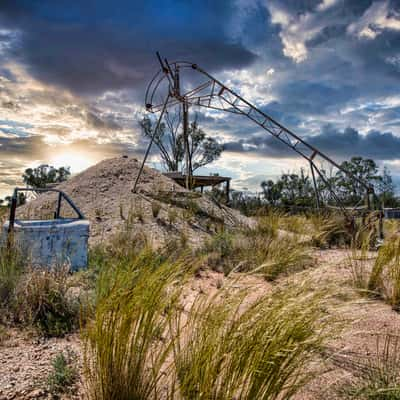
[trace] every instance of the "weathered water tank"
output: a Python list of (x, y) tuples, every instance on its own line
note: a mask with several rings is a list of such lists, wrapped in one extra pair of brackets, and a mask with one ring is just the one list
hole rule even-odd
[[(50, 191), (58, 193), (58, 201), (56, 210), (54, 214), (54, 219), (48, 220), (21, 220), (15, 218), (18, 192), (32, 189), (23, 189), (17, 188), (14, 192), (13, 200), (11, 205), (10, 218), (3, 226), (3, 237), (9, 237), (17, 247), (27, 258), (32, 266), (40, 266), (55, 267), (68, 264), (73, 271), (87, 267), (88, 255), (89, 222), (66, 194), (56, 189), (35, 189), (35, 191)], [(60, 218), (61, 201), (64, 200), (70, 205), (77, 214), (77, 218)]]

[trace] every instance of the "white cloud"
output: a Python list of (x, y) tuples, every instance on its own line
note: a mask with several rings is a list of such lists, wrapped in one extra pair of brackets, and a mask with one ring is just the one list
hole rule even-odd
[(363, 15), (358, 21), (353, 23), (348, 26), (347, 31), (348, 33), (357, 37), (371, 40), (376, 38), (384, 30), (393, 30), (400, 31), (400, 18), (399, 14), (389, 8), (389, 0), (384, 1), (376, 1), (365, 11)]
[[(296, 63), (300, 63), (306, 60), (308, 56), (308, 50), (306, 46), (306, 42), (314, 38), (325, 26), (322, 19), (319, 18), (318, 13), (307, 13), (292, 15), (288, 12), (280, 7), (276, 4), (268, 2), (267, 7), (270, 13), (272, 23), (280, 25), (281, 29), (279, 35), (281, 39), (283, 47), (283, 54), (287, 57), (292, 58)], [(327, 1), (333, 5), (332, 0)]]
[(332, 7), (338, 3), (338, 0), (324, 0), (317, 6), (317, 10), (320, 11), (324, 11)]

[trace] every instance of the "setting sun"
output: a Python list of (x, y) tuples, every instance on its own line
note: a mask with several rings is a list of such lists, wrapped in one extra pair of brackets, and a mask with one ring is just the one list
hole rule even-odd
[(86, 169), (95, 163), (95, 160), (89, 156), (85, 153), (80, 151), (64, 151), (62, 152), (56, 153), (49, 158), (49, 164), (55, 167), (59, 167), (63, 166), (70, 167), (72, 173), (77, 173), (82, 171)]

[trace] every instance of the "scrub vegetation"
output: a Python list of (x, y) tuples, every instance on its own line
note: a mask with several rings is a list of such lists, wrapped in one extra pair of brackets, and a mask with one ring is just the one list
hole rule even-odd
[[(79, 334), (82, 351), (82, 361), (61, 352), (53, 358), (51, 371), (47, 380), (48, 389), (55, 397), (73, 393), (80, 381), (85, 396), (94, 400), (129, 399), (223, 400), (234, 399), (297, 399), (297, 395), (328, 370), (333, 357), (328, 355), (330, 346), (347, 322), (337, 318), (335, 308), (340, 301), (339, 289), (331, 285), (310, 283), (307, 273), (319, 266), (316, 255), (331, 247), (347, 253), (349, 288), (362, 295), (358, 299), (384, 300), (397, 310), (400, 303), (399, 242), (395, 226), (384, 227), (391, 234), (377, 252), (371, 252), (372, 231), (350, 236), (342, 219), (327, 215), (289, 215), (275, 210), (253, 218), (256, 222), (252, 228), (220, 229), (200, 247), (194, 248), (185, 240), (172, 239), (155, 250), (146, 236), (132, 230), (132, 216), (126, 216), (124, 229), (105, 242), (90, 249), (89, 269), (71, 274), (66, 267), (50, 269), (30, 268), (16, 249), (3, 246), (0, 251), (0, 295), (2, 315), (1, 326), (27, 327), (34, 328), (35, 334), (45, 338)], [(376, 352), (367, 358), (349, 357), (352, 373), (351, 377), (333, 389), (338, 399), (398, 399), (399, 385), (397, 339), (389, 334), (378, 339)], [(206, 274), (220, 275), (220, 283), (207, 290), (194, 290)], [(256, 289), (251, 282), (264, 282), (263, 290)]]

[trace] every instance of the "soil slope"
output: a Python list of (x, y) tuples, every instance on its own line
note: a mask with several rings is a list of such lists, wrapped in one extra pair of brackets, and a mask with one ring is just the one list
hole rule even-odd
[[(141, 163), (133, 158), (122, 157), (104, 160), (56, 187), (69, 196), (91, 222), (90, 244), (99, 243), (126, 225), (133, 230), (147, 235), (155, 246), (172, 239), (188, 239), (192, 245), (199, 245), (212, 234), (222, 227), (234, 229), (244, 225), (249, 225), (253, 222), (234, 210), (219, 204), (208, 197), (186, 190), (156, 170), (145, 166), (135, 194), (131, 192)], [(56, 194), (42, 194), (41, 196), (18, 209), (17, 218), (49, 219), (53, 217), (56, 206)], [(66, 217), (75, 215), (65, 202), (61, 214)]]

